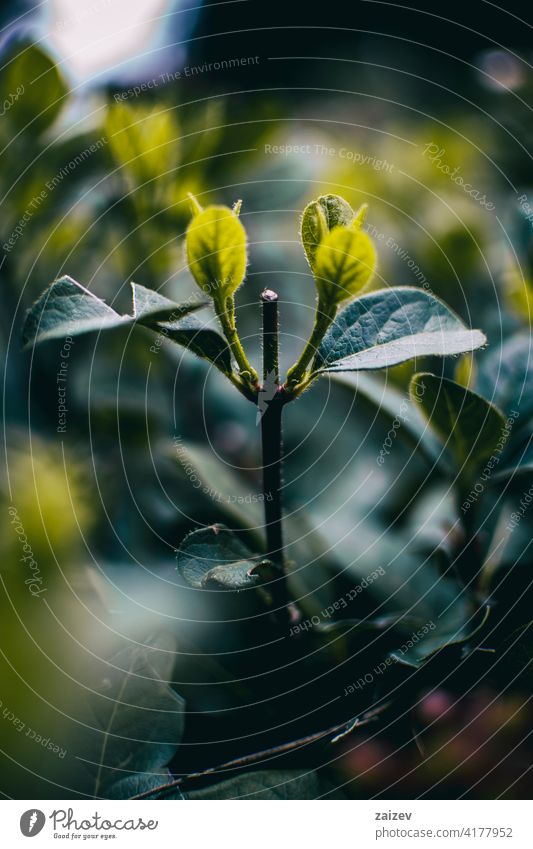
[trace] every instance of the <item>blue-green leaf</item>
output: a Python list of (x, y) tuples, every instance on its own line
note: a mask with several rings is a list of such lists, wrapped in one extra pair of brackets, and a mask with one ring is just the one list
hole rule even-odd
[(194, 298), (183, 304), (175, 303), (160, 294), (132, 282), (132, 305), (131, 314), (121, 314), (69, 276), (65, 276), (54, 282), (27, 312), (22, 334), (24, 347), (28, 348), (43, 341), (138, 324), (187, 348), (199, 356), (212, 362), (225, 373), (231, 372), (231, 359), (229, 350), (222, 336), (216, 331), (204, 325), (190, 314), (205, 305)]
[(356, 300), (341, 311), (323, 339), (314, 363), (314, 373), (382, 369), (417, 357), (431, 355), (444, 356), (471, 351), (485, 344), (485, 336), (478, 330), (470, 330), (463, 323), (443, 302), (423, 290), (412, 287), (399, 287), (370, 293)]

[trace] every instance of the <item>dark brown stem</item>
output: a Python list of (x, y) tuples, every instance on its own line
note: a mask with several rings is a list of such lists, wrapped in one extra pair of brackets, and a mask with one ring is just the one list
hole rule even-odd
[(259, 394), (259, 412), (261, 418), (263, 488), (266, 538), (268, 557), (279, 566), (283, 566), (282, 487), (282, 414), (284, 403), (284, 396), (279, 385), (279, 336), (278, 295), (274, 292), (266, 288), (261, 295), (263, 326), (263, 386)]
[(336, 742), (352, 732), (375, 720), (382, 713), (390, 707), (390, 703), (385, 703), (364, 713), (360, 718), (339, 724), (329, 728), (306, 736), (290, 742), (232, 760), (218, 766), (209, 768), (203, 771), (186, 775), (141, 794), (137, 795), (132, 799), (147, 799), (156, 794), (166, 792), (178, 787), (189, 781), (225, 772), (234, 769), (250, 766), (324, 739), (330, 738), (332, 743)]

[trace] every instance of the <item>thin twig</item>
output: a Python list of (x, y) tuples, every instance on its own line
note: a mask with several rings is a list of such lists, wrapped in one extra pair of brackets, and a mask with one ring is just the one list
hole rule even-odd
[(192, 773), (133, 797), (131, 799), (144, 799), (156, 794), (172, 790), (191, 780), (195, 780), (223, 772), (260, 763), (265, 760), (285, 753), (331, 736), (333, 742), (343, 739), (347, 734), (368, 724), (373, 721), (382, 713), (390, 707), (390, 701), (364, 713), (362, 717), (355, 719), (280, 745), (232, 760), (196, 773)]

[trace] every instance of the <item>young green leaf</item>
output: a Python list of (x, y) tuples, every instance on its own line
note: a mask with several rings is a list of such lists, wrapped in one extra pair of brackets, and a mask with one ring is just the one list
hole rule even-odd
[(410, 386), (411, 397), (418, 402), (433, 428), (453, 456), (460, 477), (464, 480), (473, 480), (490, 459), (501, 440), (505, 443), (505, 419), (497, 408), (482, 397), (451, 380), (427, 373), (420, 373), (413, 376)]
[(459, 318), (440, 300), (423, 290), (412, 287), (399, 287), (373, 292), (358, 299), (341, 311), (323, 339), (314, 362), (314, 371), (318, 374), (331, 372), (382, 369), (420, 356), (433, 355), (442, 356), (471, 351), (486, 343), (485, 336), (480, 331), (468, 329)]
[(178, 550), (177, 561), (178, 570), (186, 581), (195, 588), (209, 588), (227, 590), (240, 590), (253, 588), (261, 585), (264, 575), (270, 570), (268, 562), (262, 556), (252, 554), (249, 550), (234, 533), (223, 525), (215, 525), (210, 527), (193, 532), (186, 537)]
[(211, 205), (193, 217), (186, 234), (186, 250), (189, 267), (198, 286), (207, 294), (216, 299), (221, 298), (222, 302), (236, 291), (243, 281), (247, 262), (247, 247), (246, 232), (237, 214), (228, 207)]
[(320, 197), (307, 205), (302, 216), (301, 227), (301, 239), (310, 267), (314, 272), (315, 266), (315, 256), (318, 247), (329, 231), (338, 226), (350, 226), (354, 217), (353, 211), (349, 204), (339, 195), (329, 194)]
[(319, 297), (323, 302), (336, 304), (356, 296), (367, 286), (376, 268), (377, 258), (375, 248), (368, 234), (359, 229), (338, 226), (333, 229), (323, 238), (318, 247), (314, 259), (314, 274)]

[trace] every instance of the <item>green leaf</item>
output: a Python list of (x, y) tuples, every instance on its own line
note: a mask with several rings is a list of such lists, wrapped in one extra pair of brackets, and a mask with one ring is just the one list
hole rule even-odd
[(322, 793), (317, 772), (303, 772), (296, 770), (267, 770), (248, 773), (219, 783), (204, 789), (188, 792), (187, 799), (208, 799), (212, 800), (233, 799), (293, 800), (318, 799)]
[(34, 44), (19, 41), (10, 51), (10, 56), (3, 56), (2, 71), (0, 78), (0, 108), (7, 109), (2, 120), (9, 121), (12, 136), (19, 131), (26, 131), (39, 135), (50, 126), (63, 108), (68, 90), (56, 66), (47, 54)]
[(315, 373), (382, 369), (421, 356), (433, 355), (442, 356), (462, 353), (473, 350), (485, 344), (485, 336), (479, 330), (469, 330), (455, 314), (441, 301), (425, 291), (412, 287), (398, 287), (392, 289), (376, 291), (357, 299), (340, 312), (321, 343), (314, 365)]
[(304, 210), (301, 223), (301, 240), (311, 269), (315, 271), (315, 259), (317, 248), (330, 230), (337, 226), (350, 226), (354, 217), (353, 211), (349, 204), (340, 196), (329, 194), (309, 203)]
[(108, 659), (103, 665), (100, 680), (95, 684), (89, 704), (96, 732), (84, 761), (87, 769), (95, 778), (95, 797), (113, 782), (137, 773), (164, 774), (166, 768), (180, 744), (184, 728), (185, 702), (167, 683), (172, 674), (176, 648), (174, 636), (162, 633), (142, 643), (133, 642)]
[(212, 362), (225, 373), (231, 372), (231, 359), (229, 349), (221, 335), (200, 322), (189, 314), (204, 306), (204, 303), (192, 300), (184, 304), (178, 304), (155, 292), (132, 282), (133, 301), (131, 314), (122, 315), (70, 277), (66, 276), (54, 282), (41, 296), (29, 310), (26, 316), (22, 332), (23, 346), (27, 348), (44, 341), (137, 324), (147, 328), (187, 348), (199, 356)]
[(236, 591), (258, 587), (262, 584), (273, 566), (261, 556), (252, 554), (235, 533), (221, 524), (191, 532), (183, 541), (178, 551), (177, 558), (178, 569), (184, 579), (193, 587)]
[(190, 270), (198, 286), (211, 297), (220, 295), (223, 299), (232, 295), (243, 282), (247, 261), (246, 232), (237, 214), (228, 207), (211, 205), (193, 217), (186, 234), (186, 252)]
[(413, 376), (410, 386), (411, 397), (418, 402), (433, 428), (453, 456), (459, 475), (466, 480), (472, 480), (492, 457), (499, 443), (505, 436), (505, 420), (498, 409), (480, 396), (451, 380), (426, 373), (420, 373)]
[(316, 285), (319, 296), (324, 302), (339, 303), (360, 293), (369, 282), (375, 270), (377, 262), (376, 250), (368, 234), (360, 229), (338, 226), (325, 235), (318, 247), (314, 259), (314, 272)]

